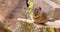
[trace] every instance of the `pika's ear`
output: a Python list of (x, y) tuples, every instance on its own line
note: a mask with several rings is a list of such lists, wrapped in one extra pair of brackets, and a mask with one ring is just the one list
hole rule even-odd
[(41, 7), (38, 8), (41, 10)]

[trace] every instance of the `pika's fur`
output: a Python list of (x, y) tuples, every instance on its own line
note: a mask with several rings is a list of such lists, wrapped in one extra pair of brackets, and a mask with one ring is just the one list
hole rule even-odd
[(46, 13), (42, 11), (40, 7), (39, 8), (35, 8), (33, 12), (33, 18), (35, 22), (35, 23), (42, 24), (46, 23), (48, 20)]

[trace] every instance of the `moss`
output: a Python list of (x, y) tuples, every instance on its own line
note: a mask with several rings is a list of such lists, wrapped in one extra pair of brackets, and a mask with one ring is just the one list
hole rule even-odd
[(7, 27), (7, 26), (0, 22), (0, 30), (2, 31), (11, 32), (10, 28)]
[(20, 21), (21, 28), (20, 26), (17, 30), (16, 28), (16, 31), (23, 32), (33, 32), (33, 24), (32, 23), (28, 23), (23, 21), (21, 23)]

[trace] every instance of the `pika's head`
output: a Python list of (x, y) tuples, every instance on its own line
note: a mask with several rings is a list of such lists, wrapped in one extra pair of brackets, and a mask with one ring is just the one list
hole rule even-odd
[(39, 7), (40, 8), (35, 8), (33, 12), (33, 16), (36, 17), (40, 15), (41, 15), (41, 8)]

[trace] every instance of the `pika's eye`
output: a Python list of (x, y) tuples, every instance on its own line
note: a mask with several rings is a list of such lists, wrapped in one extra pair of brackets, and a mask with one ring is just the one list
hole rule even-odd
[(39, 8), (41, 12), (41, 7), (39, 7)]

